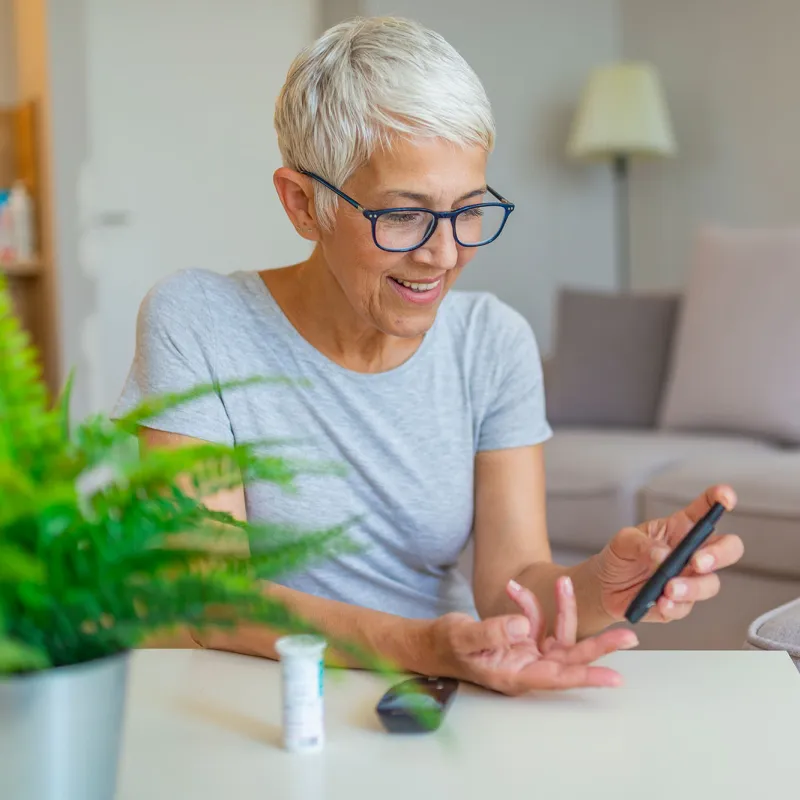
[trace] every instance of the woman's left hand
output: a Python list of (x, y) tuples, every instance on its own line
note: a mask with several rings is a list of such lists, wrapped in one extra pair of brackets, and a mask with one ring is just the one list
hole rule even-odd
[[(737, 499), (731, 486), (721, 485), (710, 488), (686, 507), (668, 517), (645, 522), (636, 527), (622, 529), (598, 555), (597, 567), (603, 611), (615, 620), (623, 620), (625, 611), (638, 592), (655, 571), (657, 567), (686, 535), (695, 523), (708, 512), (715, 502), (720, 502), (728, 511), (735, 507)], [(717, 571), (736, 563), (743, 556), (744, 548), (739, 536), (714, 533), (697, 551), (681, 574), (667, 583), (664, 593), (642, 620), (650, 622), (667, 622), (684, 618), (690, 613), (695, 603), (716, 596), (720, 589), (720, 580)]]

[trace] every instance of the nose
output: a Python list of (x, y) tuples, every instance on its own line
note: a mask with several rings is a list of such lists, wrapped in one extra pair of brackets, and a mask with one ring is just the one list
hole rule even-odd
[(412, 253), (416, 261), (442, 269), (452, 269), (457, 265), (459, 252), (457, 242), (455, 241), (452, 223), (450, 219), (440, 219), (436, 229), (431, 237), (424, 245)]

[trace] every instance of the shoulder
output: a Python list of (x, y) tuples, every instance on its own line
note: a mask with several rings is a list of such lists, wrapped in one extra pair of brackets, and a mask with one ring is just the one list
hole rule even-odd
[(141, 302), (139, 312), (139, 323), (149, 325), (157, 324), (161, 327), (185, 326), (191, 329), (201, 329), (209, 325), (211, 316), (216, 317), (234, 309), (246, 292), (246, 277), (244, 273), (222, 274), (202, 269), (182, 269), (162, 278), (151, 287)]
[(532, 326), (522, 313), (490, 292), (459, 291), (451, 293), (442, 321), (450, 343), (450, 351), (459, 362), (476, 399), (480, 396), (486, 399), (514, 382), (524, 382), (531, 392), (537, 391), (542, 367), (540, 351)]
[(142, 308), (160, 310), (184, 310), (188, 313), (197, 314), (199, 302), (205, 304), (212, 300), (222, 300), (238, 296), (242, 290), (240, 273), (226, 275), (203, 269), (182, 269), (162, 278), (149, 289), (142, 302)]
[(494, 350), (502, 349), (515, 343), (527, 342), (536, 347), (536, 340), (530, 324), (522, 313), (492, 293), (483, 291), (454, 290), (448, 296), (442, 309), (444, 326), (460, 336), (468, 346)]
[(443, 316), (449, 323), (446, 327), (459, 333), (450, 340), (464, 370), (474, 422), (476, 451), (495, 450), (532, 445), (545, 441), (551, 433), (545, 415), (541, 360), (537, 343), (532, 327), (523, 314), (490, 292), (459, 292), (453, 294)]

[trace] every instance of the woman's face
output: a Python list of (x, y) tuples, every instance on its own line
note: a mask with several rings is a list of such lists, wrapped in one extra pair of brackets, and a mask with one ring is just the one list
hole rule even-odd
[[(319, 234), (319, 243), (327, 266), (353, 309), (362, 320), (388, 335), (407, 338), (421, 336), (431, 327), (440, 303), (477, 250), (473, 247), (463, 247), (455, 242), (451, 220), (440, 220), (434, 234), (423, 246), (409, 252), (387, 252), (377, 247), (373, 239), (371, 224), (360, 211), (340, 199), (333, 231)], [(341, 189), (365, 208), (378, 209), (411, 206), (440, 211), (451, 210), (485, 200), (487, 152), (481, 146), (465, 149), (440, 140), (431, 139), (414, 142), (400, 141), (388, 152), (377, 153), (368, 164), (358, 170)], [(402, 216), (384, 220), (382, 233), (401, 242), (414, 218)], [(403, 284), (417, 284), (416, 289)]]

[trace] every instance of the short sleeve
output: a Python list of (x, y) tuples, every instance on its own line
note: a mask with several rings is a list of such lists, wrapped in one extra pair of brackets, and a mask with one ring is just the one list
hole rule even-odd
[(534, 445), (542, 443), (553, 435), (546, 416), (542, 363), (538, 346), (530, 325), (523, 316), (509, 307), (503, 306), (502, 322), (492, 337), (495, 343), (490, 352), (493, 363), (491, 387), (478, 431), (477, 450), (482, 451)]
[[(204, 288), (199, 278), (191, 271), (185, 270), (162, 280), (149, 291), (141, 304), (137, 317), (135, 353), (129, 373), (113, 413), (118, 419), (145, 399), (167, 393), (187, 390), (199, 385), (218, 381), (214, 366), (216, 350), (215, 332)], [(233, 435), (230, 422), (221, 397), (215, 392), (168, 410), (147, 421), (148, 427), (223, 444), (233, 444)]]

